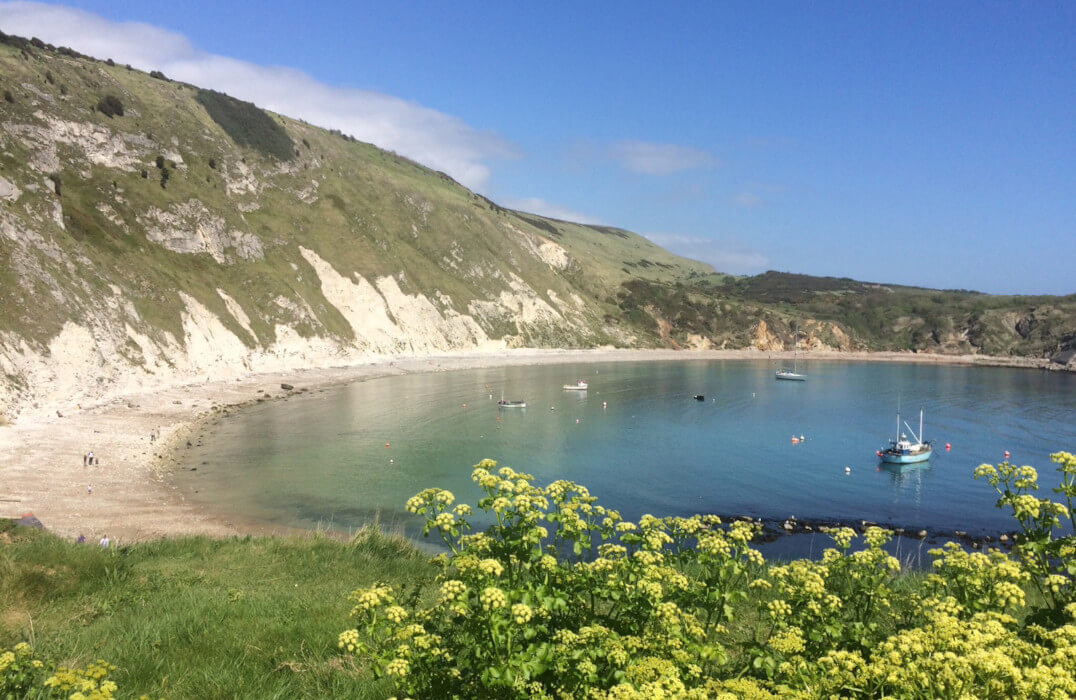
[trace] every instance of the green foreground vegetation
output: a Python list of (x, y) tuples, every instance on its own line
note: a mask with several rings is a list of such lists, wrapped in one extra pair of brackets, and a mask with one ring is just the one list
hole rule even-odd
[[(349, 612), (348, 593), (356, 585), (381, 581), (421, 583), (434, 575), (427, 556), (404, 539), (366, 530), (349, 543), (316, 534), (305, 537), (218, 539), (197, 537), (162, 540), (106, 550), (94, 544), (77, 544), (41, 531), (21, 528), (0, 533), (0, 654), (22, 641), (33, 645), (34, 657), (81, 669), (101, 658), (118, 667), (107, 676), (120, 687), (117, 697), (226, 698), (329, 697), (382, 698), (391, 694), (388, 686), (360, 672), (360, 664), (339, 655), (335, 640)], [(12, 671), (0, 657), (0, 698), (23, 696), (10, 687)], [(39, 689), (47, 667), (31, 674)]]
[(407, 509), (426, 518), (426, 533), (440, 533), (448, 550), (431, 561), (408, 542), (370, 530), (345, 543), (319, 535), (289, 539), (169, 539), (115, 550), (67, 542), (46, 533), (7, 528), (0, 535), (0, 696), (106, 698), (117, 696), (236, 697), (611, 698), (775, 698), (779, 697), (1056, 698), (1076, 696), (1076, 549), (1072, 500), (1076, 495), (1076, 455), (1056, 452), (1061, 502), (1037, 497), (1038, 473), (1030, 466), (981, 465), (974, 474), (998, 491), (998, 506), (1010, 511), (1022, 530), (1015, 553), (967, 552), (953, 542), (931, 552), (935, 564), (929, 574), (900, 573), (900, 563), (883, 549), (892, 533), (868, 527), (857, 550), (853, 529), (832, 530), (834, 545), (820, 561), (766, 562), (751, 545), (756, 526), (748, 520), (724, 523), (714, 516), (623, 519), (580, 485), (561, 480), (539, 489), (531, 476), (486, 460), (474, 467), (473, 479), (485, 494), (476, 504), (496, 522), (483, 533), (469, 534), (474, 509), (443, 489), (429, 488), (408, 501)]

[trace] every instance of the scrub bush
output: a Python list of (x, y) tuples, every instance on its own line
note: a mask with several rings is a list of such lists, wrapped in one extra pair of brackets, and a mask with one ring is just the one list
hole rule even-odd
[(124, 116), (124, 108), (120, 99), (113, 95), (106, 95), (100, 99), (97, 105), (97, 110), (109, 117), (120, 116)]

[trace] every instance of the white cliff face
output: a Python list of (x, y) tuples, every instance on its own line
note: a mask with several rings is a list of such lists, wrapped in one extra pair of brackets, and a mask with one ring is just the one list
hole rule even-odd
[(32, 168), (43, 173), (59, 172), (61, 164), (57, 146), (67, 146), (74, 155), (78, 165), (89, 164), (126, 171), (132, 171), (142, 167), (153, 144), (151, 140), (140, 134), (118, 132), (92, 123), (69, 121), (38, 111), (33, 115), (39, 120), (39, 124), (4, 123), (1, 128), (9, 134), (17, 138), (30, 149), (33, 154), (28, 164)]
[[(509, 224), (505, 250), (482, 250), (480, 257), (454, 240), (441, 251), (422, 250), (432, 269), (450, 271), (452, 289), (414, 288), (404, 270), (367, 278), (318, 252), (318, 239), (302, 228), (331, 190), (325, 179), (341, 173), (321, 169), (324, 156), (311, 153), (302, 163), (248, 162), (203, 127), (187, 140), (134, 133), (137, 113), (107, 123), (79, 122), (49, 112), (64, 106), (42, 94), (33, 114), (0, 119), (0, 156), (18, 157), (20, 165), (0, 174), (0, 285), (0, 343), (0, 421), (104, 402), (125, 394), (198, 381), (228, 379), (249, 373), (352, 364), (390, 355), (502, 349), (551, 332), (586, 335), (590, 311), (571, 289), (550, 290), (550, 275), (576, 264), (561, 245)], [(395, 195), (406, 218), (399, 232), (382, 231), (375, 211), (360, 222), (388, 240), (395, 235), (417, 246), (436, 234), (445, 200), (433, 193), (402, 190)], [(161, 154), (188, 188), (204, 181), (225, 196), (190, 196), (178, 201), (157, 187), (155, 160)], [(287, 194), (297, 231), (266, 234), (258, 219), (280, 204), (280, 193)], [(518, 273), (527, 256), (543, 264), (542, 294)], [(137, 265), (153, 268), (155, 275), (144, 275)], [(206, 153), (223, 154), (211, 165)]]
[[(257, 345), (249, 316), (232, 297), (217, 289), (230, 315), (250, 337), (240, 338), (216, 314), (188, 293), (178, 292), (183, 305), (181, 339), (167, 333), (145, 334), (128, 322), (116, 324), (110, 318), (137, 315), (117, 286), (102, 306), (102, 313), (80, 325), (69, 321), (44, 349), (36, 349), (13, 334), (0, 334), (0, 371), (21, 380), (0, 386), (0, 413), (10, 417), (20, 413), (37, 414), (64, 410), (74, 405), (96, 403), (126, 392), (206, 379), (229, 379), (253, 371), (270, 371), (336, 365), (395, 353), (431, 353), (474, 349), (493, 350), (507, 347), (503, 340), (492, 340), (473, 317), (451, 308), (448, 297), (435, 294), (436, 303), (422, 294), (405, 294), (394, 277), (379, 278), (375, 286), (360, 276), (344, 277), (311, 249), (300, 250), (317, 274), (323, 295), (350, 324), (354, 338), (304, 337), (288, 324), (275, 324), (275, 340), (267, 346)], [(537, 308), (511, 295), (507, 301), (490, 302), (509, 315), (521, 308)], [(293, 304), (295, 314), (312, 314), (307, 305)]]
[(148, 239), (174, 252), (191, 254), (208, 253), (219, 263), (228, 263), (234, 255), (242, 259), (261, 259), (264, 255), (261, 241), (251, 233), (228, 228), (224, 219), (212, 213), (198, 199), (191, 199), (164, 211), (153, 206), (139, 218)]

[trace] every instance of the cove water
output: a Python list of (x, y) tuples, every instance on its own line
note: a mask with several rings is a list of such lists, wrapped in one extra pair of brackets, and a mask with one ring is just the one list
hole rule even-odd
[[(1037, 467), (1044, 497), (1058, 480), (1049, 453), (1076, 449), (1076, 376), (1032, 370), (888, 363), (807, 362), (807, 382), (775, 381), (773, 361), (687, 360), (526, 366), (385, 377), (252, 406), (208, 426), (192, 448), (180, 451), (174, 479), (188, 499), (236, 520), (287, 527), (352, 529), (373, 522), (420, 537), (422, 522), (404, 511), (406, 498), (429, 486), (450, 489), (460, 502), (475, 503), (481, 493), (470, 479), (471, 466), (486, 457), (535, 475), (538, 486), (563, 477), (586, 485), (602, 504), (619, 510), (626, 518), (707, 513), (773, 518), (860, 520), (984, 535), (1013, 530), (1016, 522), (995, 507), (996, 496), (988, 484), (971, 478), (977, 464), (1001, 462), (1009, 450), (1012, 462)], [(935, 457), (922, 467), (882, 467), (875, 453), (894, 435), (898, 400), (906, 422), (918, 431), (919, 407), (925, 411), (925, 438), (936, 441)], [(506, 400), (525, 399), (527, 409), (498, 409), (502, 393)], [(562, 390), (581, 378), (590, 382), (586, 393)]]

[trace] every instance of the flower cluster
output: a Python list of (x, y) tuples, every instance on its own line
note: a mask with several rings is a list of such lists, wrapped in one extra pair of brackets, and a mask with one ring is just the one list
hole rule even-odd
[[(475, 466), (471, 479), (485, 492), (476, 504), (492, 524), (485, 532), (470, 534), (464, 518), (473, 512), (448, 492), (429, 488), (408, 501), (408, 509), (427, 518), (427, 532), (439, 531), (450, 552), (437, 558), (440, 573), (429, 595), (401, 596), (381, 584), (353, 592), (355, 628), (340, 634), (339, 648), (361, 658), (405, 695), (480, 698), (539, 698), (586, 697), (604, 700), (637, 698), (992, 697), (1067, 697), (1076, 695), (1076, 542), (1055, 532), (1076, 496), (1076, 457), (1058, 452), (1065, 504), (1035, 497), (1040, 475), (1031, 467), (981, 466), (975, 475), (991, 482), (1024, 531), (1015, 559), (997, 551), (969, 552), (952, 543), (933, 551), (933, 571), (918, 585), (896, 585), (901, 564), (886, 550), (893, 533), (878, 527), (832, 530), (834, 545), (818, 560), (768, 565), (752, 545), (760, 526), (746, 519), (725, 523), (715, 516), (657, 518), (646, 514), (634, 523), (600, 504), (585, 487), (562, 479), (540, 489), (532, 476), (486, 460)], [(1029, 601), (1042, 599), (1052, 616), (1030, 615)]]

